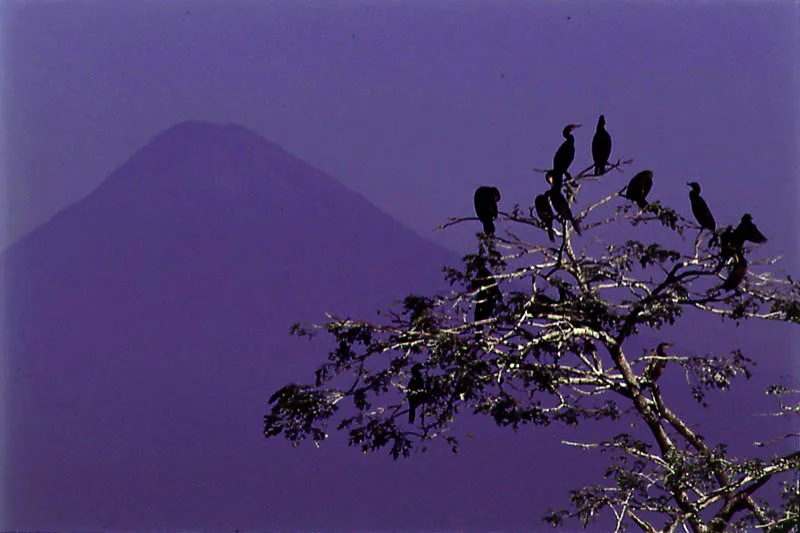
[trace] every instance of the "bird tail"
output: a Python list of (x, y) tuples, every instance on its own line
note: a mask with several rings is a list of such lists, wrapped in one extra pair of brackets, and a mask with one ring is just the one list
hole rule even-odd
[(606, 169), (606, 164), (604, 163), (596, 163), (595, 166), (594, 170), (594, 174), (595, 176), (599, 176), (605, 173)]
[(547, 229), (549, 239), (551, 242), (555, 242), (555, 239), (553, 225), (551, 220), (550, 224), (548, 224)]
[(417, 406), (412, 403), (409, 407), (409, 423), (412, 424), (415, 422), (416, 407)]
[(574, 216), (571, 220), (572, 225), (578, 235), (581, 235), (581, 231), (578, 223), (575, 219)]
[(489, 235), (493, 235), (495, 232), (495, 228), (494, 224), (492, 220), (484, 220), (482, 221), (483, 225), (483, 230), (485, 234)]

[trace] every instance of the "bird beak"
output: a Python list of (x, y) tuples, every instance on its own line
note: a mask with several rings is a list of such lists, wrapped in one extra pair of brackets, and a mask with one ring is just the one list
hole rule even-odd
[(576, 124), (572, 125), (572, 127), (573, 130), (578, 128), (581, 127), (581, 124)]

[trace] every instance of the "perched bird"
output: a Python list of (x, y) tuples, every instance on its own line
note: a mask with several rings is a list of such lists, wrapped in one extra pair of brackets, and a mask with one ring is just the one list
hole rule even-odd
[(502, 293), (499, 288), (496, 280), (489, 270), (484, 266), (479, 266), (472, 284), (472, 290), (476, 291), (476, 305), (474, 315), (474, 321), (479, 321), (486, 320), (492, 317), (498, 304), (502, 302)]
[(653, 180), (653, 172), (649, 170), (643, 170), (635, 175), (629, 182), (622, 196), (635, 202), (642, 209), (648, 205), (646, 198), (652, 188)]
[(416, 408), (425, 402), (427, 395), (425, 391), (425, 381), (422, 372), (422, 364), (414, 364), (411, 369), (411, 375), (407, 387), (407, 395), (409, 407), (409, 423), (414, 423), (416, 416)]
[(724, 230), (719, 235), (720, 255), (723, 261), (738, 254), (741, 255), (743, 252), (743, 240), (730, 226), (726, 226)]
[(569, 184), (565, 184), (563, 180), (563, 175), (556, 173), (552, 170), (548, 170), (545, 177), (547, 182), (550, 186), (552, 190), (553, 189), (561, 191), (563, 187), (563, 189), (566, 194), (566, 198), (571, 202), (574, 196), (574, 192), (571, 188)]
[(700, 195), (701, 189), (699, 184), (695, 182), (686, 183), (692, 188), (689, 194), (692, 212), (702, 229), (707, 229), (713, 232), (716, 230), (716, 225), (715, 220), (706, 202)]
[(665, 349), (674, 346), (670, 343), (662, 342), (657, 346), (656, 353), (657, 357), (665, 359), (651, 359), (646, 366), (644, 374), (648, 381), (653, 384), (660, 378), (664, 371), (667, 363)]
[(551, 203), (556, 212), (564, 222), (570, 221), (575, 230), (578, 235), (581, 235), (581, 230), (570, 209), (569, 204), (558, 187), (553, 186), (546, 194), (548, 195)]
[(734, 229), (728, 226), (719, 234), (720, 256), (723, 261), (735, 256), (742, 256), (744, 241), (750, 241), (756, 243), (762, 243), (768, 240), (758, 229), (752, 221), (752, 216), (746, 213), (742, 218), (740, 224)]
[(763, 243), (767, 241), (767, 238), (759, 231), (757, 227), (752, 221), (752, 217), (749, 213), (745, 213), (742, 217), (740, 223), (734, 231), (735, 236), (742, 241), (749, 241), (755, 243)]
[(491, 235), (495, 232), (494, 220), (498, 217), (498, 203), (501, 197), (499, 190), (495, 187), (480, 186), (475, 192), (474, 197), (474, 205), (476, 214), (482, 223), (484, 233)]
[(610, 135), (605, 128), (606, 121), (604, 115), (600, 115), (598, 120), (595, 134), (592, 143), (592, 153), (594, 164), (594, 176), (605, 174), (612, 147), (612, 143)]
[(568, 170), (574, 159), (575, 153), (574, 137), (571, 132), (580, 126), (580, 124), (571, 124), (564, 127), (562, 134), (565, 139), (556, 152), (553, 159), (553, 173), (559, 177), (566, 175), (569, 180), (571, 176)]
[(545, 226), (547, 230), (549, 241), (554, 242), (553, 221), (556, 219), (551, 207), (547, 192), (544, 193), (536, 196), (534, 200), (535, 209), (538, 217)]
[(734, 256), (734, 263), (727, 278), (723, 284), (721, 289), (728, 291), (736, 289), (744, 279), (747, 273), (747, 263), (742, 253), (736, 253)]

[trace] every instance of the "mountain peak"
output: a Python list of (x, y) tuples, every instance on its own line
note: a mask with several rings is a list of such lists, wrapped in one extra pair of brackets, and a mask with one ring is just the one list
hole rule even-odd
[[(9, 494), (3, 525), (17, 529), (55, 529), (52, 524), (82, 524), (83, 529), (149, 530), (200, 527), (222, 530), (247, 519), (246, 528), (294, 529), (308, 499), (293, 504), (292, 497), (306, 489), (305, 477), (297, 475), (299, 458), (290, 448), (264, 442), (260, 428), (266, 396), (282, 383), (310, 375), (325, 346), (292, 339), (286, 334), (294, 321), (320, 321), (329, 310), (359, 317), (412, 291), (426, 293), (441, 287), (440, 265), (454, 261), (452, 254), (417, 236), (331, 177), (243, 127), (186, 121), (158, 134), (91, 193), (22, 239), (0, 257), (0, 288), (13, 315), (1, 325), (5, 344), (0, 354), (0, 367), (8, 370), (6, 394), (15, 401), (5, 424), (7, 478), (25, 480), (25, 489)], [(374, 468), (344, 449), (336, 460), (313, 460), (345, 466), (321, 476), (334, 482), (356, 469), (369, 486)], [(337, 493), (326, 488), (309, 496), (324, 509), (337, 507)], [(384, 492), (397, 481), (379, 474)], [(347, 501), (358, 502), (359, 487), (347, 493)], [(180, 494), (183, 510), (176, 510), (173, 495)]]
[(241, 160), (258, 159), (272, 166), (281, 160), (300, 161), (280, 146), (270, 141), (248, 128), (234, 123), (220, 124), (196, 120), (188, 120), (179, 123), (154, 136), (148, 144), (139, 153), (152, 153), (167, 157), (173, 161), (188, 160), (217, 160), (221, 158), (232, 158)]
[(152, 139), (150, 144), (159, 143), (215, 142), (220, 143), (236, 143), (240, 146), (257, 145), (267, 145), (286, 154), (289, 154), (278, 145), (269, 141), (247, 127), (238, 124), (230, 123), (223, 124), (191, 119), (176, 124), (159, 133)]
[(100, 185), (97, 191), (110, 194), (118, 199), (147, 199), (159, 203), (184, 194), (190, 190), (221, 198), (235, 197), (274, 204), (277, 199), (302, 194), (304, 190), (323, 190), (330, 193), (332, 188), (344, 189), (332, 178), (246, 127), (235, 124), (219, 124), (196, 120), (187, 120), (158, 133)]
[[(215, 234), (230, 239), (232, 235), (258, 235), (259, 242), (296, 254), (296, 242), (313, 243), (328, 251), (336, 247), (343, 253), (349, 248), (336, 242), (342, 237), (357, 249), (379, 239), (397, 238), (416, 248), (414, 233), (384, 214), (359, 194), (350, 190), (328, 174), (295, 156), (246, 127), (234, 124), (219, 124), (189, 119), (161, 131), (112, 173), (87, 197), (58, 213), (51, 222), (32, 233), (60, 232), (96, 224), (102, 219), (104, 228), (133, 235), (146, 229), (152, 232), (145, 240), (166, 240), (170, 235)], [(120, 240), (112, 232), (104, 235), (110, 241)], [(97, 246), (105, 246), (104, 239), (98, 239)]]

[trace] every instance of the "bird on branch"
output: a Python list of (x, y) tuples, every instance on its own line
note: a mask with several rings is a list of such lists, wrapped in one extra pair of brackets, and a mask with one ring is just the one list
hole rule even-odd
[(594, 176), (605, 174), (612, 147), (612, 141), (610, 135), (605, 128), (606, 121), (604, 115), (600, 115), (597, 125), (595, 134), (592, 141), (592, 153), (594, 164)]
[(563, 128), (562, 134), (565, 140), (560, 146), (554, 155), (553, 160), (553, 167), (552, 171), (554, 175), (559, 177), (566, 176), (570, 181), (573, 177), (569, 174), (568, 170), (574, 159), (575, 155), (575, 150), (574, 137), (571, 132), (582, 125), (579, 124), (569, 124)]
[(644, 374), (651, 387), (661, 377), (665, 369), (667, 362), (666, 358), (669, 357), (664, 350), (674, 345), (666, 342), (658, 343), (656, 350), (656, 356), (660, 359), (651, 359), (648, 363), (645, 369)]
[(767, 238), (763, 235), (752, 221), (752, 217), (749, 213), (745, 213), (742, 217), (740, 223), (734, 231), (735, 236), (742, 241), (748, 241), (759, 244), (767, 241)]
[(409, 407), (409, 423), (413, 424), (415, 421), (417, 408), (426, 401), (427, 397), (425, 390), (425, 380), (421, 372), (422, 368), (422, 364), (414, 364), (411, 369), (411, 375), (407, 387), (407, 396)]
[(621, 196), (635, 202), (639, 208), (644, 209), (648, 204), (646, 198), (652, 188), (653, 182), (653, 172), (649, 170), (643, 170), (635, 175), (629, 182)]
[(561, 192), (560, 187), (560, 179), (553, 178), (551, 189), (545, 193), (549, 198), (553, 208), (565, 224), (568, 220), (572, 225), (578, 235), (581, 235), (581, 231), (578, 223), (575, 219), (572, 213), (567, 200)]
[(476, 291), (476, 304), (474, 314), (474, 321), (479, 321), (486, 320), (492, 317), (498, 304), (502, 302), (502, 293), (499, 288), (497, 281), (491, 273), (485, 266), (482, 265), (477, 268), (476, 276), (472, 283), (472, 290)]
[[(741, 255), (743, 252), (743, 241), (739, 235), (730, 226), (726, 226), (719, 234), (718, 243), (720, 247), (720, 256), (724, 263), (728, 259), (738, 254)], [(716, 235), (711, 241), (711, 246), (718, 242)]]
[(555, 218), (548, 196), (547, 192), (537, 195), (534, 200), (535, 209), (538, 217), (546, 228), (550, 242), (554, 242), (553, 222)]
[(716, 223), (710, 209), (705, 201), (700, 195), (701, 189), (699, 184), (695, 182), (686, 183), (692, 188), (689, 194), (692, 212), (702, 229), (707, 229), (713, 232), (716, 230)]
[(733, 266), (730, 271), (728, 276), (721, 287), (723, 290), (728, 291), (736, 289), (744, 279), (747, 273), (747, 262), (742, 253), (735, 253)]
[(488, 235), (493, 235), (495, 231), (494, 221), (498, 216), (498, 203), (501, 198), (499, 190), (495, 187), (481, 186), (474, 192), (474, 206), (476, 214), (483, 225), (483, 232)]

